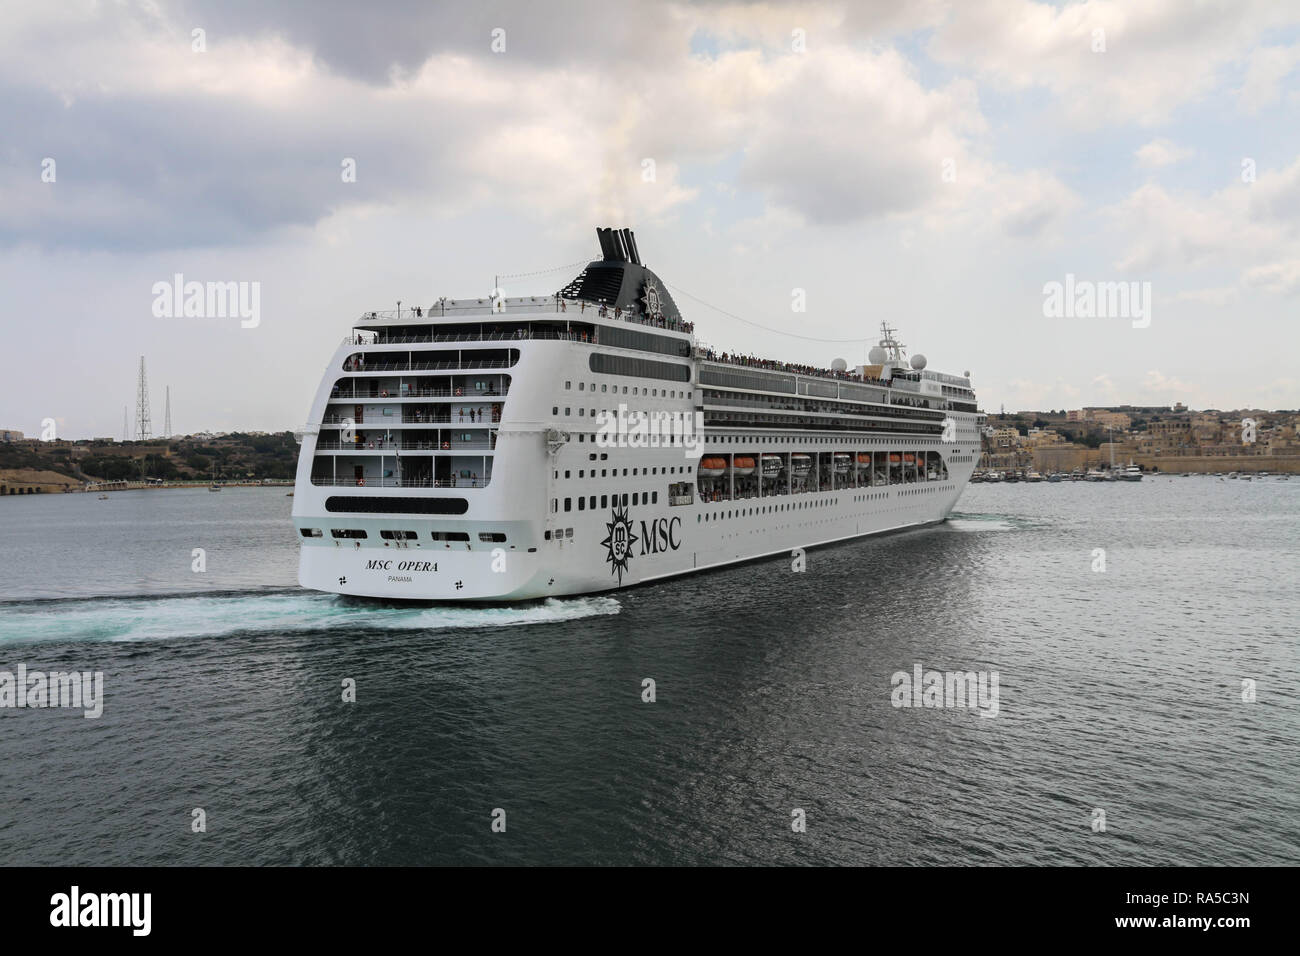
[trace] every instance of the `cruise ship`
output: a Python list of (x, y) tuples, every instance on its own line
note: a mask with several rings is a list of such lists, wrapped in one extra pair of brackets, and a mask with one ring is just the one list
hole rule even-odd
[(308, 589), (387, 599), (505, 602), (604, 592), (799, 549), (943, 521), (953, 507), (976, 465), (982, 422), (969, 376), (930, 371), (923, 355), (910, 355), (886, 324), (865, 365), (851, 368), (840, 358), (821, 369), (716, 350), (703, 346), (661, 279), (643, 264), (631, 230), (597, 228), (601, 254), (556, 294), (520, 298), (442, 299), (426, 306), (362, 314), (330, 360), (302, 435), (292, 514), (300, 539), (300, 583)]

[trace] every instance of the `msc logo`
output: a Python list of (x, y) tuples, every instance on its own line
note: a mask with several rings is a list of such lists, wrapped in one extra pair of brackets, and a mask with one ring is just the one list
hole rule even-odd
[(670, 518), (662, 517), (640, 522), (641, 533), (639, 537), (633, 533), (633, 523), (624, 507), (616, 506), (612, 512), (612, 520), (607, 523), (608, 535), (601, 543), (607, 550), (606, 561), (611, 564), (611, 574), (617, 574), (621, 586), (623, 574), (629, 570), (630, 559), (636, 554), (635, 545), (640, 542), (640, 555), (665, 553), (679, 549), (681, 518), (677, 517)]
[(607, 548), (606, 561), (611, 564), (611, 574), (617, 574), (621, 586), (623, 574), (628, 570), (630, 559), (633, 554), (633, 545), (639, 540), (633, 533), (632, 523), (627, 514), (626, 508), (617, 506), (612, 511), (612, 520), (607, 524), (608, 536), (600, 543)]
[(680, 517), (666, 518), (660, 517), (651, 521), (648, 526), (646, 522), (641, 521), (641, 554), (666, 552), (672, 550), (677, 550), (680, 546), (678, 535), (681, 521)]

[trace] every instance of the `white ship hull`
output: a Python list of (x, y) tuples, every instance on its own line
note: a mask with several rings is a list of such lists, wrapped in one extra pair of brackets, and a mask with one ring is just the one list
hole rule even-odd
[[(437, 316), (368, 316), (330, 361), (303, 437), (292, 513), (301, 537), (299, 581), (307, 589), (378, 598), (447, 601), (515, 601), (604, 592), (771, 555), (942, 521), (953, 508), (977, 461), (981, 417), (970, 398), (957, 411), (946, 397), (959, 379), (916, 373), (895, 383), (735, 368), (699, 351), (686, 324), (600, 316), (580, 303), (541, 298), (486, 306), (439, 304)], [(639, 411), (702, 424), (702, 431), (663, 439), (606, 433), (606, 423)], [(726, 459), (723, 475), (697, 473), (704, 457)], [(466, 322), (477, 322), (479, 341), (464, 341)], [(784, 466), (773, 479), (769, 455)]]

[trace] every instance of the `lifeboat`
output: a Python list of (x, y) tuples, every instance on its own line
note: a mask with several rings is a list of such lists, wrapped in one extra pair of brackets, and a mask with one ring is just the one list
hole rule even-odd
[(727, 466), (726, 459), (719, 457), (703, 457), (700, 462), (697, 469), (698, 477), (714, 477), (721, 476), (725, 471)]
[(872, 455), (869, 453), (859, 453), (857, 456), (857, 466), (859, 470), (869, 470), (872, 462)]
[(751, 457), (743, 456), (734, 456), (731, 470), (738, 476), (748, 476), (754, 473), (756, 466), (755, 460)]
[(791, 454), (791, 466), (794, 477), (800, 478), (805, 477), (810, 473), (812, 464), (810, 456), (803, 454)]
[(765, 455), (760, 455), (762, 466), (762, 476), (765, 478), (775, 478), (784, 470), (784, 464), (780, 456), (776, 455)]
[(844, 474), (848, 472), (850, 467), (850, 462), (851, 456), (846, 453), (836, 453), (834, 456), (834, 469), (837, 474)]
[(898, 453), (889, 453), (889, 463), (892, 465), (896, 465), (901, 463), (902, 459), (901, 455)]
[(910, 453), (905, 453), (903, 456), (903, 463), (910, 465), (915, 463), (915, 456)]

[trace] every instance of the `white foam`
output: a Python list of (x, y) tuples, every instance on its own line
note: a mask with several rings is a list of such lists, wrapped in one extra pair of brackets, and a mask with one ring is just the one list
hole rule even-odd
[(344, 629), (434, 631), (452, 629), (538, 625), (620, 613), (621, 605), (612, 597), (549, 599), (541, 602), (496, 607), (440, 606), (389, 606), (365, 603), (312, 592), (269, 594), (207, 594), (160, 598), (106, 598), (7, 605), (0, 615), (0, 646), (27, 643), (94, 641), (138, 641), (214, 637), (240, 633), (286, 634)]

